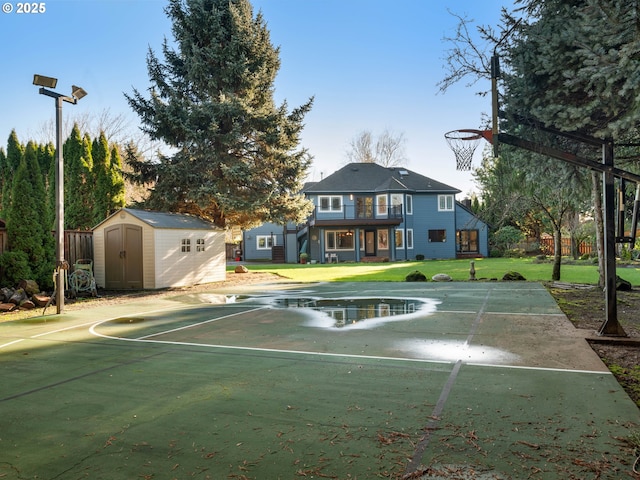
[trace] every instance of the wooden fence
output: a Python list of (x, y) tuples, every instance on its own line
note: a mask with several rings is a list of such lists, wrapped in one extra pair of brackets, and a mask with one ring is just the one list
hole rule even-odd
[[(543, 253), (547, 255), (555, 255), (555, 247), (553, 238), (542, 238), (540, 241), (540, 247)], [(589, 242), (581, 242), (578, 246), (579, 255), (590, 254), (594, 251), (593, 245)], [(562, 255), (567, 256), (571, 255), (571, 238), (561, 238), (562, 250)]]
[(85, 259), (93, 260), (93, 236), (91, 231), (85, 231), (65, 230), (64, 235), (64, 255), (65, 259), (70, 265), (70, 270), (73, 270), (73, 266), (78, 260)]

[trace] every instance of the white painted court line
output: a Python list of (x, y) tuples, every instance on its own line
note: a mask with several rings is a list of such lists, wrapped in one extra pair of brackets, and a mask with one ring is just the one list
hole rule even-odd
[(93, 328), (100, 325), (94, 325), (90, 330), (92, 334), (98, 337), (120, 341), (137, 343), (160, 344), (178, 346), (200, 347), (218, 349), (223, 349), (272, 353), (281, 353), (312, 356), (362, 359), (383, 360), (404, 362), (423, 363), (452, 364), (456, 362), (424, 359), (418, 359), (376, 356), (336, 353), (318, 352), (299, 350), (276, 349), (255, 347), (247, 347), (228, 345), (187, 342), (169, 341), (142, 339), (133, 339), (121, 337), (117, 337), (101, 334), (95, 331)]
[[(53, 334), (84, 327), (96, 324), (96, 322), (100, 323), (114, 320), (122, 316), (112, 317), (106, 320), (86, 322), (81, 324), (74, 325), (67, 327), (57, 329), (34, 335), (26, 338), (16, 340), (0, 345), (0, 349), (12, 345), (31, 339), (34, 339)], [(137, 315), (141, 315), (158, 312), (159, 311), (176, 310), (184, 308), (178, 305), (178, 307), (170, 308), (154, 309), (154, 310), (137, 313)]]
[(523, 370), (539, 371), (558, 372), (573, 373), (596, 374), (612, 375), (612, 371), (601, 371), (585, 370), (565, 369), (561, 368), (541, 367), (520, 366), (510, 365), (488, 364), (477, 363), (475, 362), (470, 362), (465, 365), (472, 366), (482, 367), (497, 368), (505, 368)]
[(7, 346), (13, 345), (24, 341), (27, 339), (18, 339), (5, 344), (0, 345), (0, 348), (9, 347)]

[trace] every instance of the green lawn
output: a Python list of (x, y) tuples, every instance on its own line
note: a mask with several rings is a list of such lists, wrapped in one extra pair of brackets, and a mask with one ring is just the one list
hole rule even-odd
[[(418, 270), (429, 278), (438, 273), (446, 273), (456, 281), (465, 281), (469, 279), (470, 260), (428, 260), (419, 261), (383, 263), (305, 264), (252, 264), (247, 267), (252, 271), (262, 271), (271, 272), (295, 281), (303, 282), (322, 281), (404, 281), (407, 274)], [(533, 258), (483, 258), (474, 260), (477, 279), (502, 279), (505, 273), (512, 271), (520, 272), (528, 281), (551, 281), (552, 263), (548, 261), (542, 263)], [(586, 261), (564, 263), (561, 268), (561, 281), (571, 283), (598, 284), (598, 266)], [(640, 265), (631, 266), (619, 266), (617, 274), (634, 285), (640, 285)], [(232, 271), (235, 266), (231, 265), (227, 268)]]

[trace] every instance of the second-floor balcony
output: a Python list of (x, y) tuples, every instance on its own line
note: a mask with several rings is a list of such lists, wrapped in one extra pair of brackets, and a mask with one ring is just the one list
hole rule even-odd
[(353, 205), (341, 205), (340, 208), (324, 208), (316, 206), (312, 214), (309, 219), (309, 226), (370, 226), (374, 225), (381, 226), (396, 226), (401, 224), (403, 220), (402, 205), (378, 205), (372, 204), (363, 206)]

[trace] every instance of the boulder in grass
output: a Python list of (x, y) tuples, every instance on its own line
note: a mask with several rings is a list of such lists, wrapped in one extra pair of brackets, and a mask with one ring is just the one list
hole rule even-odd
[(452, 279), (448, 274), (440, 273), (433, 276), (432, 279), (435, 282), (450, 282), (453, 280)]
[(235, 267), (235, 273), (247, 273), (250, 271), (243, 265), (239, 265)]
[(420, 282), (427, 281), (427, 277), (421, 272), (416, 270), (416, 271), (410, 273), (406, 275), (405, 280), (405, 281), (410, 282)]
[(503, 276), (502, 280), (505, 281), (526, 281), (525, 277), (521, 274), (519, 272), (511, 271), (512, 272), (508, 272)]
[(630, 282), (624, 279), (619, 276), (616, 276), (616, 290), (619, 291), (630, 291), (632, 290), (632, 286)]

